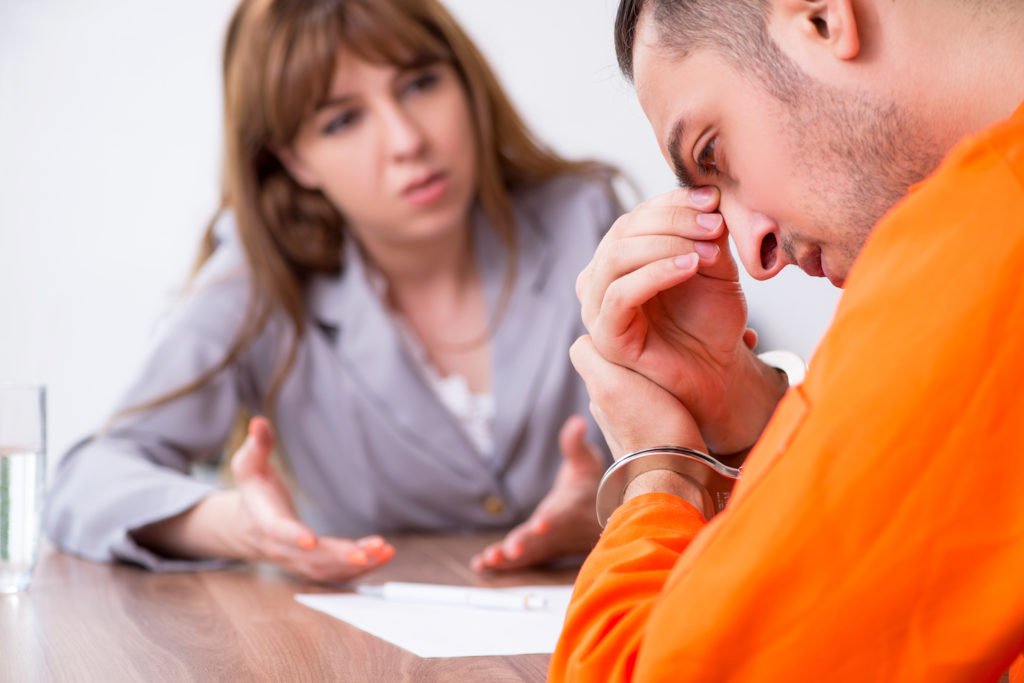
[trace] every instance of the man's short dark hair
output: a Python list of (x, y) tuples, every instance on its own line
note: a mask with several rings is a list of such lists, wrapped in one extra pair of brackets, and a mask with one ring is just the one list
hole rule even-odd
[(709, 49), (721, 54), (747, 75), (759, 79), (770, 92), (781, 100), (789, 100), (804, 75), (781, 51), (768, 33), (768, 21), (771, 11), (770, 0), (621, 0), (617, 13), (614, 32), (617, 58), (621, 70), (631, 80), (634, 75), (634, 52), (637, 29), (642, 15), (647, 15), (656, 27), (659, 46), (668, 50), (676, 59), (682, 59), (700, 50)]

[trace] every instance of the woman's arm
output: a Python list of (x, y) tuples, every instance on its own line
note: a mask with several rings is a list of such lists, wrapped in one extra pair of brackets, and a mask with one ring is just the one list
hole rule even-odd
[(134, 531), (132, 535), (136, 541), (166, 557), (217, 558), (273, 562), (296, 576), (321, 582), (343, 582), (389, 561), (395, 549), (377, 535), (355, 541), (328, 537), (319, 538), (299, 520), (290, 495), (280, 475), (269, 461), (274, 445), (273, 432), (265, 419), (257, 417), (250, 422), (248, 437), (232, 458), (231, 467), (237, 489), (212, 493), (186, 512)]

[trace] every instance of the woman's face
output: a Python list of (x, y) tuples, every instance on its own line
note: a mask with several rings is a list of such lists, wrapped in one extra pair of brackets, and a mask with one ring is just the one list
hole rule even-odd
[(465, 228), (476, 187), (476, 162), (474, 124), (466, 91), (452, 66), (444, 62), (411, 67), (375, 64), (341, 52), (329, 96), (306, 121), (292, 147), (280, 154), (293, 177), (305, 187), (320, 190), (332, 201), (364, 246), (391, 249), (413, 246)]

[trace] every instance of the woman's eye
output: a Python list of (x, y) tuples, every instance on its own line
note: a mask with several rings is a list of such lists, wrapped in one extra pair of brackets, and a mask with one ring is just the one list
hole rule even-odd
[(431, 90), (436, 86), (440, 79), (438, 74), (432, 71), (428, 71), (420, 74), (411, 80), (403, 90), (407, 93), (411, 93), (427, 91)]
[(697, 162), (700, 172), (707, 176), (714, 176), (719, 174), (720, 170), (718, 164), (716, 155), (717, 137), (711, 139), (699, 153)]
[(324, 127), (323, 132), (327, 136), (347, 129), (359, 122), (362, 113), (358, 110), (345, 110), (332, 117)]

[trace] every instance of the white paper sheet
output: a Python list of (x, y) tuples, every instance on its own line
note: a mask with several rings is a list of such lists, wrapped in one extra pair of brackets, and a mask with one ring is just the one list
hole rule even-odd
[(553, 652), (562, 627), (572, 586), (523, 586), (514, 588), (492, 589), (515, 594), (535, 593), (546, 598), (547, 606), (545, 610), (515, 611), (444, 605), (402, 602), (355, 594), (299, 594), (295, 597), (300, 603), (328, 614), (424, 658), (511, 655)]

